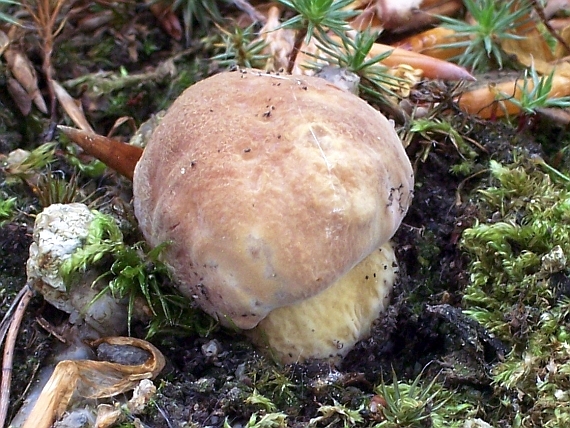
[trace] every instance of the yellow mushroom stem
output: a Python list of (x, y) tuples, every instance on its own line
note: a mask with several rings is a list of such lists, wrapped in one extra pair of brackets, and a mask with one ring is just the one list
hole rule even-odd
[(388, 243), (372, 253), (327, 289), (313, 297), (293, 305), (279, 308), (274, 310), (252, 330), (247, 333), (258, 346), (268, 348), (269, 352), (275, 359), (284, 363), (293, 363), (303, 361), (307, 355), (318, 359), (339, 359), (345, 356), (357, 342), (369, 336), (372, 323), (387, 306), (393, 285), (397, 275), (397, 263), (392, 244)]

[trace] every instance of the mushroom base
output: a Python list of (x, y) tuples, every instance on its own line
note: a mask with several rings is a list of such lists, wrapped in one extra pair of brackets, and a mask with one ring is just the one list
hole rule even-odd
[(356, 343), (369, 335), (372, 323), (387, 306), (398, 270), (395, 255), (391, 245), (387, 243), (366, 258), (326, 290), (313, 297), (295, 305), (279, 308), (273, 311), (253, 329), (246, 333), (259, 346), (268, 350), (271, 356), (285, 364), (299, 362), (310, 358), (340, 360), (353, 348)]

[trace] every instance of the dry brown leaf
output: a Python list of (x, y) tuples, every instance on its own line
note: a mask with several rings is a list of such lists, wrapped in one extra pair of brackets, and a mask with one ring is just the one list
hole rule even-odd
[(0, 56), (2, 56), (4, 52), (8, 47), (10, 43), (10, 39), (7, 34), (3, 31), (0, 30)]
[(555, 59), (546, 41), (537, 29), (535, 28), (526, 33), (522, 39), (511, 39), (505, 38), (500, 41), (501, 48), (509, 55), (514, 55), (521, 64), (528, 66), (534, 61), (540, 61), (549, 62)]
[(78, 32), (84, 34), (102, 28), (111, 22), (114, 18), (114, 11), (110, 10), (102, 10), (96, 13), (90, 13), (86, 16), (82, 18), (77, 22), (76, 27)]
[(568, 0), (547, 0), (545, 5), (544, 8), (544, 13), (547, 18), (553, 16), (556, 12), (561, 11), (570, 7), (570, 1)]
[(465, 50), (462, 48), (443, 48), (437, 47), (443, 44), (459, 42), (461, 39), (455, 35), (455, 31), (442, 27), (436, 27), (417, 34), (414, 34), (399, 41), (396, 46), (406, 50), (417, 52), (436, 58), (447, 60), (461, 54)]
[(128, 178), (132, 180), (135, 166), (142, 155), (142, 149), (117, 140), (81, 130), (61, 125), (57, 128), (74, 142), (80, 146), (86, 153), (103, 161), (106, 165)]
[(60, 104), (76, 126), (82, 130), (91, 133), (95, 133), (85, 116), (80, 102), (71, 97), (69, 94), (57, 81), (53, 80), (54, 91)]
[(287, 67), (289, 54), (293, 48), (294, 42), (295, 32), (281, 27), (280, 18), (281, 11), (277, 6), (273, 6), (268, 10), (266, 22), (260, 31), (260, 38), (265, 41), (266, 45), (264, 49), (263, 53), (270, 56), (267, 62), (266, 69), (273, 71), (278, 71)]
[(26, 116), (30, 113), (32, 106), (32, 100), (30, 96), (24, 88), (20, 84), (15, 78), (9, 77), (7, 80), (7, 89), (12, 99), (22, 114)]
[[(498, 84), (491, 84), (462, 94), (458, 100), (459, 107), (468, 113), (477, 115), (483, 118), (499, 117), (518, 114), (520, 110), (516, 104), (509, 100), (513, 98), (520, 99), (521, 89), (524, 85), (524, 79), (519, 79), (511, 81), (505, 82)], [(549, 94), (550, 97), (557, 97), (570, 96), (570, 78), (555, 74), (552, 81), (552, 88)], [(528, 90), (532, 90), (533, 86), (532, 79), (528, 78), (527, 86)]]
[(149, 1), (149, 8), (160, 24), (166, 33), (176, 40), (181, 40), (183, 33), (182, 26), (179, 19), (172, 10), (172, 6), (169, 2)]
[(551, 19), (548, 21), (550, 26), (556, 31), (560, 31), (569, 26), (570, 24), (570, 18), (564, 17), (560, 17), (562, 18), (555, 18)]
[(73, 361), (66, 360), (58, 364), (25, 423), (22, 428), (49, 428), (56, 419), (60, 418), (67, 408), (74, 393), (81, 397), (95, 399), (109, 397), (123, 393), (136, 387), (141, 379), (154, 379), (164, 367), (165, 363), (164, 357), (160, 351), (150, 343), (140, 339), (123, 337), (109, 337), (92, 342), (91, 346), (97, 346), (102, 343), (107, 343), (113, 345), (128, 345), (138, 347), (148, 352), (150, 356), (146, 362), (140, 365), (132, 366), (102, 361), (81, 360)]
[[(506, 53), (515, 56), (520, 63), (527, 67), (533, 67), (541, 75), (547, 75), (554, 73), (559, 76), (570, 78), (570, 64), (566, 61), (557, 61), (558, 55), (564, 55), (560, 49), (556, 54), (552, 54), (545, 40), (538, 32), (538, 30), (534, 30), (529, 33), (527, 38), (520, 40), (512, 40), (506, 39), (501, 42), (501, 46)], [(563, 39), (570, 39), (570, 29), (566, 32), (563, 32)]]
[(3, 54), (10, 71), (14, 77), (22, 86), (30, 96), (37, 107), (42, 113), (47, 114), (47, 106), (40, 92), (38, 85), (37, 77), (33, 66), (27, 57), (20, 51), (12, 47), (8, 47)]
[[(570, 25), (563, 27), (559, 32), (559, 35), (562, 40), (568, 45), (570, 45)], [(568, 55), (568, 52), (566, 52), (566, 48), (561, 44), (557, 44), (557, 45), (555, 53), (555, 57), (558, 59), (562, 58)]]

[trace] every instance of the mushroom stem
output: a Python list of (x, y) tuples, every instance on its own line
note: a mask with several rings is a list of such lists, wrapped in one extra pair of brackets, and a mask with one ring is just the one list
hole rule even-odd
[(367, 257), (323, 292), (301, 302), (274, 310), (252, 330), (246, 332), (262, 349), (266, 348), (273, 357), (286, 364), (304, 361), (306, 358), (329, 359), (333, 362), (338, 361), (348, 353), (358, 341), (369, 336), (372, 323), (386, 308), (398, 272), (395, 254), (391, 244), (387, 243)]
[(70, 127), (59, 125), (58, 129), (74, 142), (80, 146), (85, 152), (101, 161), (111, 168), (130, 180), (133, 179), (135, 167), (143, 153), (143, 149), (103, 136)]

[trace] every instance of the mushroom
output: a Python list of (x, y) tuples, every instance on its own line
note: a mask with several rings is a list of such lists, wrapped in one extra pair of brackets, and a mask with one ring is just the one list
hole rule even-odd
[(253, 329), (246, 332), (258, 346), (267, 347), (271, 355), (283, 363), (293, 363), (309, 357), (319, 359), (331, 358), (336, 359), (344, 357), (358, 341), (368, 336), (373, 322), (387, 306), (392, 287), (396, 278), (397, 266), (395, 255), (391, 245), (386, 243), (319, 294), (295, 304), (278, 308), (272, 311)]
[(143, 234), (152, 247), (168, 241), (163, 257), (182, 293), (195, 299), (201, 307), (223, 324), (247, 330), (257, 343), (268, 345), (282, 362), (341, 356), (370, 331), (370, 324), (385, 306), (395, 277), (396, 261), (388, 241), (398, 228), (411, 200), (414, 174), (401, 142), (391, 124), (383, 115), (356, 96), (316, 77), (270, 74), (252, 70), (220, 73), (191, 86), (174, 102), (153, 134), (134, 170), (134, 209)]

